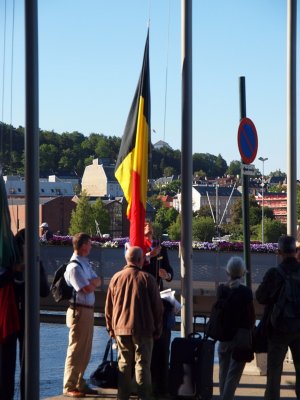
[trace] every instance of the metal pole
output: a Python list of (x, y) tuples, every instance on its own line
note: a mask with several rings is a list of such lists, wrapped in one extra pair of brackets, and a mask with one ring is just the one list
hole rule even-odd
[[(252, 280), (251, 275), (250, 252), (250, 232), (249, 209), (249, 176), (242, 173), (242, 188), (243, 186), (242, 194), (243, 210), (242, 208), (243, 214), (243, 225), (244, 247), (244, 259), (246, 267), (247, 272), (246, 277), (246, 282), (247, 286), (251, 288), (251, 282)], [(241, 120), (246, 117), (246, 98), (245, 77), (239, 77), (240, 99), (240, 118)]]
[(297, 143), (296, 136), (297, 132), (296, 125), (297, 118), (296, 95), (296, 39), (297, 17), (297, 0), (288, 0), (287, 5), (287, 161), (288, 165), (287, 168), (287, 233), (296, 237), (297, 233), (297, 209), (296, 205), (297, 191), (297, 177), (296, 173), (297, 159), (297, 155), (296, 151), (297, 147)]
[(262, 243), (264, 243), (264, 159), (263, 161), (263, 168), (262, 185)]
[(262, 161), (262, 195), (262, 243), (264, 243), (264, 162), (268, 160), (268, 158), (259, 157), (258, 159), (261, 161)]
[(40, 346), (39, 335), (39, 274), (39, 239), (38, 235), (39, 215), (39, 134), (38, 111), (38, 15), (37, 0), (25, 0), (25, 92), (26, 108), (25, 112), (26, 116), (25, 127), (25, 184), (26, 206), (25, 216), (26, 226), (25, 261), (25, 363), (25, 400), (37, 400), (40, 398), (39, 393), (39, 375), (40, 371), (39, 364), (40, 354), (39, 350)]
[(182, 144), (181, 169), (182, 173), (182, 188), (181, 243), (181, 282), (182, 286), (181, 297), (182, 308), (181, 315), (181, 336), (185, 337), (192, 332), (193, 318), (193, 299), (192, 276), (192, 0), (182, 0), (181, 6), (182, 42), (182, 124), (181, 128)]

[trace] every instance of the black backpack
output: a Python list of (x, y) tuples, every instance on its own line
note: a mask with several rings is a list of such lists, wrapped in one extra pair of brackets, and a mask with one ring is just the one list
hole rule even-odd
[(220, 285), (219, 290), (218, 297), (217, 301), (213, 305), (211, 311), (209, 320), (207, 325), (206, 334), (211, 338), (215, 340), (222, 341), (227, 341), (232, 340), (236, 332), (236, 328), (234, 318), (233, 320), (234, 313), (232, 305), (233, 305), (233, 300), (235, 289), (230, 289), (224, 286), (225, 285)]
[(73, 287), (68, 285), (64, 277), (64, 274), (66, 270), (66, 267), (72, 262), (76, 263), (82, 267), (82, 265), (76, 260), (71, 260), (59, 266), (59, 268), (55, 271), (54, 276), (54, 277), (50, 290), (56, 302), (60, 302), (64, 300), (70, 300), (76, 293)]
[(288, 274), (286, 274), (283, 268), (280, 265), (277, 269), (277, 271), (283, 279), (283, 282), (276, 302), (273, 307), (270, 318), (272, 326), (277, 330), (287, 333), (289, 332), (294, 333), (300, 332), (300, 268), (295, 272)]

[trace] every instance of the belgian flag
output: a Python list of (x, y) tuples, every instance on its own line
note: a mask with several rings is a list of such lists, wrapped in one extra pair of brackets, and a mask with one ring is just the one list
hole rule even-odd
[(149, 52), (149, 28), (145, 46), (143, 64), (140, 76), (133, 100), (130, 110), (122, 139), (119, 153), (115, 169), (115, 175), (122, 188), (125, 197), (128, 203), (127, 216), (130, 222), (130, 244), (134, 246), (144, 247), (144, 227), (146, 211), (147, 188), (148, 172), (148, 161), (151, 141), (150, 118), (151, 110), (150, 91)]

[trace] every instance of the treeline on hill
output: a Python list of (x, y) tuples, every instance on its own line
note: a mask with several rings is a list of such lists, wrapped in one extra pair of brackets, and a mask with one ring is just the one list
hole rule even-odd
[[(53, 131), (48, 131), (40, 130), (40, 177), (46, 177), (53, 174), (60, 176), (71, 176), (75, 175), (81, 177), (86, 166), (92, 163), (93, 158), (110, 158), (116, 162), (121, 141), (121, 138), (116, 136), (107, 136), (101, 133), (91, 133), (88, 137), (79, 132), (66, 132), (59, 134)], [(20, 126), (18, 128), (2, 123), (0, 125), (1, 140), (0, 145), (0, 162), (3, 167), (3, 173), (6, 175), (14, 175), (12, 174), (24, 175), (24, 128)], [(217, 156), (207, 153), (195, 153), (193, 156), (193, 172), (200, 177), (213, 177), (222, 176), (225, 174), (240, 174), (240, 161), (232, 161), (229, 166), (220, 154)], [(151, 178), (156, 179), (163, 176), (180, 175), (181, 154), (180, 150), (175, 150), (165, 147), (161, 149), (156, 149), (152, 148), (151, 164), (149, 175)]]

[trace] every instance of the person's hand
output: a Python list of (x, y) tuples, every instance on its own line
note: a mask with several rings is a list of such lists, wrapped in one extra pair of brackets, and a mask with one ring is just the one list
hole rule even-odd
[(159, 277), (166, 280), (166, 279), (170, 279), (171, 277), (171, 276), (165, 269), (161, 268), (159, 270)]
[(94, 278), (90, 279), (90, 283), (96, 288), (100, 286), (101, 284), (101, 278), (99, 277)]
[(161, 246), (159, 246), (155, 247), (155, 248), (151, 250), (150, 255), (150, 257), (154, 257), (159, 255), (161, 250)]

